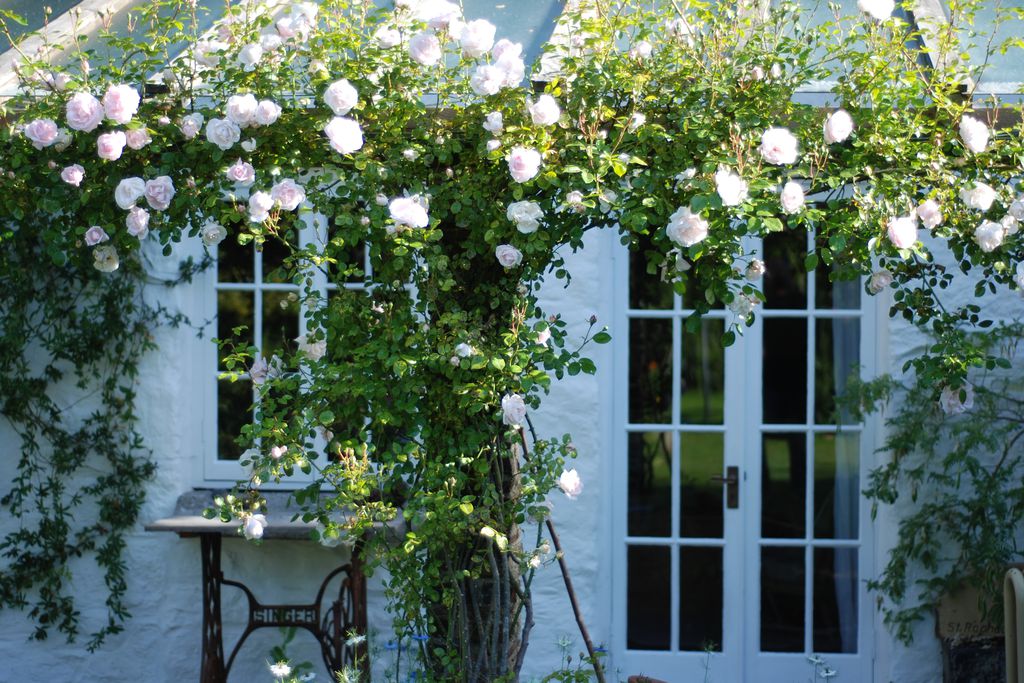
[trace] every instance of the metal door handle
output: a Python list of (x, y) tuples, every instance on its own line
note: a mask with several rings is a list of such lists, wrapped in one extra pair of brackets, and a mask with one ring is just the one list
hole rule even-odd
[(726, 486), (726, 504), (729, 509), (735, 509), (739, 507), (739, 486), (740, 480), (738, 466), (730, 466), (726, 468), (726, 476), (714, 475), (710, 477), (710, 481), (719, 483)]

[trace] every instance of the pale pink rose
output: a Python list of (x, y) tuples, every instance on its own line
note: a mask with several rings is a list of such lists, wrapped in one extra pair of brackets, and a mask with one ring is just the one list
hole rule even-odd
[(283, 39), (279, 35), (272, 33), (265, 33), (260, 36), (259, 46), (267, 53), (271, 53), (278, 49), (283, 43)]
[(80, 164), (74, 164), (64, 168), (61, 173), (61, 179), (65, 182), (78, 188), (85, 176), (85, 170)]
[(440, 42), (436, 35), (428, 31), (424, 31), (413, 36), (409, 42), (409, 53), (411, 58), (416, 62), (422, 65), (427, 66), (433, 65), (440, 61), (442, 54)]
[(976, 154), (984, 152), (987, 147), (990, 135), (989, 127), (983, 122), (970, 116), (963, 116), (959, 128), (960, 135), (965, 147)]
[(140, 96), (134, 88), (128, 85), (121, 84), (119, 85), (111, 85), (107, 90), (103, 98), (102, 103), (107, 119), (119, 124), (127, 124), (137, 112), (140, 101)]
[(147, 129), (143, 128), (133, 128), (126, 131), (126, 139), (128, 147), (135, 150), (139, 150), (152, 142), (152, 139)]
[(147, 202), (151, 208), (160, 211), (166, 210), (169, 206), (175, 194), (175, 190), (172, 180), (169, 176), (164, 175), (155, 178), (146, 182), (145, 187), (145, 195)]
[(690, 247), (704, 240), (708, 235), (709, 227), (708, 222), (697, 213), (694, 213), (688, 206), (678, 208), (671, 216), (665, 231), (670, 240), (680, 246), (686, 248)]
[(893, 276), (891, 272), (886, 269), (882, 269), (871, 274), (868, 284), (868, 290), (872, 295), (877, 294), (890, 286), (893, 281)]
[(72, 96), (66, 104), (66, 119), (68, 126), (74, 130), (90, 132), (98, 127), (104, 116), (104, 110), (100, 101), (88, 93), (80, 92)]
[(781, 127), (768, 128), (763, 134), (759, 149), (763, 159), (768, 163), (778, 165), (793, 164), (798, 158), (798, 142), (789, 130)]
[(193, 113), (182, 118), (179, 124), (180, 129), (183, 135), (187, 139), (192, 139), (198, 134), (204, 121), (203, 115), (199, 113)]
[(982, 251), (988, 253), (993, 251), (997, 248), (1002, 245), (1004, 237), (1004, 229), (1002, 224), (992, 221), (984, 221), (975, 229), (974, 236), (974, 241), (978, 244)]
[(430, 28), (438, 29), (446, 27), (460, 18), (462, 14), (460, 7), (456, 4), (447, 0), (420, 0), (414, 7), (414, 15), (417, 20), (427, 23)]
[[(942, 391), (939, 402), (942, 409), (947, 415), (959, 415), (974, 407), (974, 396), (973, 387), (970, 383), (966, 383), (960, 387), (945, 386)], [(962, 391), (964, 395), (963, 400), (959, 397)]]
[(805, 202), (805, 194), (801, 185), (794, 181), (789, 181), (784, 185), (780, 195), (780, 201), (783, 211), (788, 214), (795, 214), (801, 211)]
[(119, 159), (127, 142), (125, 133), (121, 131), (114, 131), (102, 134), (97, 139), (97, 153), (100, 158), (111, 161)]
[(240, 159), (238, 159), (234, 164), (227, 169), (226, 174), (228, 179), (244, 187), (252, 185), (255, 180), (255, 168), (250, 164)]
[(241, 139), (241, 129), (237, 124), (228, 119), (223, 119), (213, 118), (206, 124), (206, 134), (208, 141), (217, 146), (223, 150), (228, 150)]
[(350, 154), (362, 148), (364, 141), (362, 130), (358, 122), (352, 119), (344, 117), (335, 117), (325, 126), (324, 131), (327, 136), (332, 148), (340, 154)]
[(503, 38), (496, 42), (491, 53), (495, 61), (498, 60), (511, 57), (518, 58), (522, 55), (522, 43), (514, 43), (507, 39)]
[(417, 195), (412, 197), (399, 197), (391, 200), (388, 205), (390, 217), (398, 225), (404, 225), (415, 228), (426, 228), (429, 224), (429, 215), (421, 197)]
[(92, 246), (109, 240), (109, 235), (99, 226), (94, 225), (87, 230), (84, 236), (84, 240), (87, 246)]
[(261, 44), (257, 43), (254, 43), (243, 46), (238, 55), (238, 61), (243, 67), (245, 71), (249, 72), (254, 70), (261, 59), (263, 55), (264, 50)]
[(35, 148), (40, 150), (54, 144), (58, 139), (59, 133), (57, 125), (52, 119), (35, 119), (25, 126), (24, 130), (24, 134), (32, 143)]
[(254, 95), (250, 94), (233, 95), (228, 98), (226, 105), (226, 118), (242, 128), (248, 127), (255, 122), (256, 112), (258, 105), (257, 101)]
[(273, 208), (274, 201), (269, 193), (261, 191), (257, 191), (250, 196), (248, 204), (250, 221), (259, 223), (268, 219), (270, 210)]
[(517, 182), (522, 183), (528, 181), (533, 178), (538, 174), (541, 161), (541, 156), (538, 151), (530, 148), (520, 147), (514, 147), (509, 154), (507, 161), (510, 173), (513, 179)]
[(561, 115), (561, 111), (555, 99), (547, 93), (539, 97), (537, 101), (528, 107), (528, 111), (534, 124), (540, 126), (548, 126), (556, 123)]
[(539, 331), (535, 340), (537, 344), (546, 346), (551, 336), (551, 330), (549, 327), (545, 327), (545, 328)]
[(349, 113), (357, 104), (359, 99), (357, 90), (351, 84), (347, 79), (341, 79), (332, 83), (326, 90), (324, 94), (324, 101), (332, 110), (338, 116), (343, 116)]
[(501, 400), (501, 404), (503, 416), (503, 424), (511, 426), (520, 426), (525, 422), (527, 410), (523, 397), (514, 393), (505, 395)]
[(895, 6), (894, 0), (858, 0), (857, 5), (859, 10), (866, 13), (878, 21), (884, 21), (890, 17)]
[(525, 64), (522, 58), (522, 45), (518, 43), (513, 43), (507, 39), (500, 39), (492, 49), (493, 64), (504, 73), (504, 87), (517, 87), (525, 76)]
[(483, 64), (476, 67), (470, 79), (470, 86), (474, 93), (481, 96), (490, 96), (499, 92), (505, 85), (507, 74), (504, 70), (497, 66), (488, 64)]
[(138, 199), (142, 198), (145, 193), (145, 182), (142, 178), (136, 177), (130, 177), (121, 180), (115, 190), (115, 200), (118, 206), (122, 209), (127, 210), (134, 206)]
[(271, 189), (271, 196), (274, 201), (280, 204), (283, 211), (293, 211), (305, 200), (306, 196), (304, 188), (294, 182), (294, 180), (286, 178), (276, 183)]
[(582, 481), (575, 469), (563, 471), (558, 480), (558, 486), (570, 500), (574, 500), (582, 493), (583, 487)]
[(849, 137), (853, 130), (854, 124), (852, 118), (849, 113), (842, 109), (839, 109), (829, 115), (824, 124), (823, 131), (825, 141), (829, 144), (840, 143), (844, 141)]
[(502, 113), (498, 111), (494, 111), (487, 114), (482, 128), (495, 135), (499, 135), (503, 130), (503, 117)]
[(508, 244), (503, 244), (496, 247), (495, 254), (496, 258), (501, 265), (506, 268), (511, 268), (517, 266), (521, 263), (523, 256), (522, 252), (513, 246)]
[(748, 187), (746, 182), (736, 173), (724, 168), (720, 168), (716, 173), (714, 177), (717, 192), (724, 206), (736, 206), (740, 204), (748, 198)]
[(908, 249), (916, 243), (918, 239), (918, 227), (916, 218), (912, 215), (908, 215), (889, 219), (887, 223), (887, 235), (890, 242), (899, 249)]
[(457, 33), (454, 37), (460, 42), (463, 54), (466, 58), (477, 58), (482, 56), (493, 47), (496, 27), (486, 20), (478, 19), (459, 25)]
[(269, 453), (271, 458), (276, 461), (281, 459), (286, 453), (289, 447), (283, 446), (278, 445), (271, 448)]
[(917, 207), (916, 214), (926, 229), (932, 229), (942, 224), (944, 219), (940, 205), (933, 199), (927, 199)]
[(132, 207), (126, 216), (126, 226), (128, 234), (138, 237), (141, 241), (148, 233), (148, 229), (150, 217), (149, 212), (142, 208), (138, 207)]

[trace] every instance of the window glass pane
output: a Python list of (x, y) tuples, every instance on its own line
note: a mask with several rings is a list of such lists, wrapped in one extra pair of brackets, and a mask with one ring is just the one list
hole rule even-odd
[(857, 612), (858, 594), (857, 548), (814, 548), (814, 560), (813, 651), (821, 653), (857, 653), (858, 616)]
[(290, 255), (291, 251), (288, 245), (271, 235), (263, 244), (261, 252), (264, 282), (275, 283), (286, 282), (284, 266), (286, 258)]
[(249, 410), (253, 402), (251, 382), (247, 380), (231, 381), (227, 379), (217, 380), (217, 438), (218, 448), (217, 457), (221, 460), (238, 460), (244, 449), (234, 442), (239, 435), (243, 426), (251, 421)]
[(723, 620), (723, 570), (722, 549), (718, 547), (685, 547), (680, 547), (680, 634), (679, 649), (687, 651), (721, 651)]
[(672, 310), (674, 296), (671, 284), (661, 281), (660, 270), (652, 274), (647, 272), (648, 264), (647, 252), (654, 250), (649, 237), (645, 236), (639, 236), (639, 249), (629, 251), (630, 265), (630, 286), (629, 305), (631, 309), (651, 309)]
[(669, 547), (629, 546), (627, 556), (627, 648), (643, 650), (669, 650), (671, 624), (669, 595), (671, 588), (670, 551)]
[(724, 387), (725, 383), (724, 352), (721, 341), (724, 331), (724, 320), (704, 319), (699, 332), (683, 334), (682, 343), (682, 372), (680, 406), (682, 422), (693, 424), (723, 424)]
[[(222, 340), (235, 340), (233, 329), (243, 326), (246, 328), (236, 342), (244, 348), (253, 343), (253, 330), (254, 326), (253, 309), (254, 293), (245, 291), (217, 291), (217, 337)], [(229, 348), (219, 350), (219, 359), (222, 360), (227, 355)]]
[(799, 318), (764, 319), (763, 332), (763, 375), (762, 398), (763, 419), (766, 424), (793, 423), (805, 423), (807, 402), (807, 320)]
[(681, 535), (685, 537), (708, 538), (720, 538), (723, 534), (723, 503), (724, 487), (722, 483), (711, 480), (712, 476), (724, 474), (724, 435), (720, 433), (682, 433), (680, 438), (681, 486)]
[(820, 433), (815, 435), (814, 448), (814, 534), (816, 538), (831, 539), (858, 539), (859, 511), (859, 435), (851, 433)]
[(762, 537), (803, 538), (805, 533), (806, 433), (769, 434), (765, 433), (762, 438), (763, 457), (762, 476)]
[(804, 579), (805, 573), (804, 548), (776, 547), (763, 547), (761, 551), (760, 644), (762, 651), (788, 652), (804, 652)]
[(298, 297), (296, 292), (263, 291), (263, 323), (261, 352), (268, 359), (275, 354), (282, 356), (283, 350), (287, 348), (294, 349), (296, 345), (295, 339), (298, 335), (299, 328), (298, 324), (299, 306)]
[[(845, 392), (850, 375), (859, 372), (860, 362), (860, 320), (855, 318), (837, 318), (833, 319), (817, 319), (816, 324), (814, 422), (818, 424), (835, 424), (837, 420), (837, 396)], [(842, 424), (853, 423), (853, 417), (845, 409), (839, 417)]]
[(807, 305), (807, 275), (804, 264), (807, 251), (807, 233), (800, 231), (787, 231), (768, 234), (763, 240), (764, 260), (766, 268), (764, 280), (765, 307), (771, 309), (805, 309)]
[(666, 424), (671, 423), (672, 387), (672, 322), (666, 319), (631, 319), (630, 324), (630, 336), (629, 387), (630, 421), (634, 423), (651, 423)]
[(855, 310), (860, 308), (861, 286), (860, 280), (842, 280), (833, 282), (830, 278), (830, 268), (821, 264), (815, 272), (815, 306), (819, 309), (832, 309)]
[(253, 257), (254, 251), (251, 245), (242, 246), (238, 244), (234, 237), (229, 235), (217, 247), (217, 266), (219, 282), (245, 283), (253, 282), (254, 262)]
[(672, 432), (635, 432), (629, 434), (629, 470), (628, 535), (633, 536), (667, 536), (671, 535), (672, 471)]

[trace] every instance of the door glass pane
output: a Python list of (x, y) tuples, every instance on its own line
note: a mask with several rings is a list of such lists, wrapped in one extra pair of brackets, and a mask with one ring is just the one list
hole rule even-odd
[(263, 278), (264, 282), (273, 283), (279, 283), (287, 281), (283, 267), (287, 256), (291, 253), (291, 249), (281, 239), (271, 236), (262, 244), (262, 258)]
[(633, 536), (668, 536), (671, 532), (671, 522), (672, 484), (671, 480), (672, 458), (672, 432), (633, 432), (628, 435), (629, 455), (628, 535)]
[(722, 549), (718, 547), (684, 547), (680, 548), (680, 634), (679, 649), (687, 651), (721, 651), (723, 622), (723, 560)]
[(762, 388), (763, 406), (763, 419), (766, 424), (791, 423), (806, 423), (807, 373), (806, 367), (807, 351), (807, 320), (799, 318), (764, 319), (763, 334), (763, 384)]
[(706, 319), (701, 322), (700, 332), (683, 334), (682, 345), (682, 369), (680, 405), (682, 422), (693, 424), (723, 424), (724, 387), (725, 382), (724, 351), (721, 341), (724, 331), (724, 321), (720, 319)]
[(723, 534), (723, 484), (711, 480), (712, 476), (724, 474), (724, 438), (722, 433), (682, 433), (680, 438), (681, 488), (681, 537), (721, 538)]
[(771, 309), (807, 309), (807, 275), (804, 264), (807, 252), (807, 233), (798, 230), (773, 233), (765, 237), (763, 242), (764, 260), (766, 268), (764, 280), (765, 307)]
[[(860, 365), (860, 320), (855, 318), (837, 318), (816, 320), (815, 380), (814, 422), (818, 424), (835, 424), (837, 420), (837, 406), (836, 397), (844, 393), (850, 376), (858, 372)], [(840, 417), (842, 424), (850, 424), (854, 420), (845, 409)]]
[(295, 349), (295, 339), (298, 335), (299, 328), (298, 323), (299, 307), (298, 298), (295, 292), (263, 291), (263, 329), (261, 353), (268, 358), (274, 355), (283, 356), (282, 349), (289, 348)]
[(859, 309), (861, 304), (861, 282), (857, 280), (842, 280), (834, 282), (830, 279), (831, 275), (830, 270), (826, 265), (820, 265), (815, 272), (815, 304), (818, 309)]
[(254, 278), (254, 251), (252, 245), (240, 246), (233, 236), (229, 236), (217, 246), (217, 259), (218, 281), (235, 283), (252, 282)]
[(804, 548), (776, 547), (762, 547), (761, 552), (760, 640), (762, 651), (789, 652), (804, 652), (804, 581), (805, 571)]
[[(246, 328), (236, 342), (243, 348), (253, 344), (253, 330), (254, 326), (253, 309), (254, 293), (245, 291), (217, 291), (217, 337), (222, 340), (235, 340), (233, 329), (243, 326)], [(231, 347), (226, 347), (219, 351), (219, 359), (224, 359)]]
[(671, 619), (670, 613), (671, 577), (669, 548), (653, 546), (629, 546), (627, 557), (627, 648), (645, 650), (669, 650)]
[(217, 457), (222, 460), (239, 460), (243, 449), (234, 442), (241, 432), (242, 427), (250, 422), (250, 414), (249, 410), (253, 402), (251, 381), (246, 380), (232, 381), (224, 379), (217, 381), (217, 421), (218, 448)]
[(857, 613), (858, 591), (857, 550), (853, 548), (814, 548), (814, 564), (813, 651), (823, 653), (857, 653), (858, 617)]
[(672, 322), (667, 319), (632, 319), (630, 323), (629, 397), (630, 421), (634, 423), (671, 424), (672, 384)]
[(641, 236), (639, 240), (639, 249), (629, 251), (630, 265), (630, 285), (629, 306), (633, 309), (651, 309), (672, 310), (674, 296), (671, 284), (661, 281), (660, 272), (648, 273), (648, 258), (647, 253), (654, 250), (649, 237)]
[(806, 434), (802, 433), (766, 434), (762, 438), (763, 459), (762, 472), (762, 538), (803, 538), (805, 533)]
[(859, 509), (859, 435), (850, 433), (820, 433), (815, 435), (814, 450), (814, 538), (827, 539), (858, 539)]

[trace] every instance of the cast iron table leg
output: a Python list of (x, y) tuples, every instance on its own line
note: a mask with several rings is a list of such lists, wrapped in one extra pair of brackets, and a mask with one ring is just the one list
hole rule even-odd
[(221, 582), (223, 578), (220, 564), (221, 536), (217, 533), (201, 534), (202, 574), (203, 589), (202, 644), (200, 683), (226, 683), (222, 631), (221, 604)]

